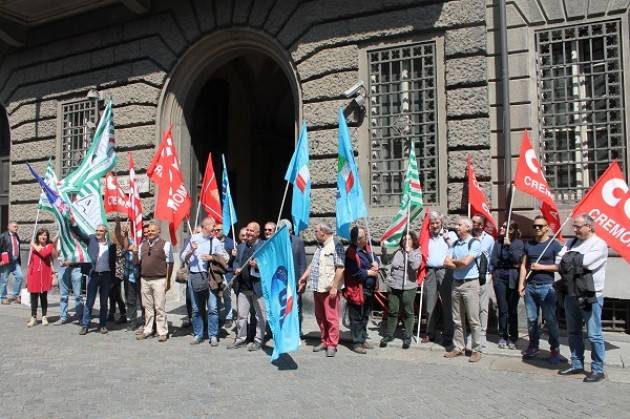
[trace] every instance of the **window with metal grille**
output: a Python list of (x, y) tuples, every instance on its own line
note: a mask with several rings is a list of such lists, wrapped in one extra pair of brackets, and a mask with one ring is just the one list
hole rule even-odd
[(414, 144), (418, 165), (420, 178), (423, 188), (423, 197), (426, 202), (438, 203), (438, 150), (436, 68), (436, 44), (432, 41), (367, 51), (369, 70), (369, 102), (368, 106), (370, 153), (370, 201), (372, 207), (395, 207), (399, 206), (409, 151), (409, 144)]
[(61, 155), (61, 170), (62, 176), (65, 176), (80, 164), (90, 143), (92, 136), (94, 132), (98, 116), (98, 99), (87, 99), (75, 102), (62, 104), (62, 113), (63, 117), (62, 124)]
[(536, 31), (537, 66), (540, 132), (542, 161), (547, 179), (558, 200), (568, 202), (578, 201), (609, 165), (611, 161), (617, 160), (624, 166), (626, 157), (623, 88), (623, 79), (621, 23), (617, 21), (609, 21)]

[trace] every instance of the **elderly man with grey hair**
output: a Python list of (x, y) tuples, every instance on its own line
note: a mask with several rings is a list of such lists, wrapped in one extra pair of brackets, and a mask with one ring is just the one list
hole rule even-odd
[(452, 312), (454, 327), (454, 349), (443, 355), (448, 358), (453, 358), (464, 354), (465, 347), (464, 334), (464, 318), (468, 319), (472, 337), (472, 353), (468, 362), (478, 362), (481, 358), (480, 325), (479, 312), (480, 314), (479, 295), (480, 286), (479, 277), (479, 272), (476, 261), (481, 255), (481, 245), (479, 241), (471, 236), (472, 222), (470, 218), (460, 217), (457, 226), (458, 239), (453, 245), (444, 261), (444, 266), (452, 271), (453, 277), (452, 296)]
[(315, 315), (321, 334), (321, 343), (313, 348), (314, 352), (326, 350), (326, 357), (335, 357), (339, 340), (339, 289), (342, 283), (344, 272), (345, 252), (342, 244), (335, 241), (333, 236), (334, 230), (327, 223), (319, 223), (315, 228), (315, 234), (318, 244), (311, 263), (299, 280), (299, 292), (303, 291), (310, 277), (310, 286), (314, 293), (314, 307)]
[(428, 257), (426, 263), (426, 277), (424, 281), (424, 296), (428, 315), (426, 335), (422, 339), (422, 343), (437, 340), (437, 314), (438, 302), (441, 301), (442, 325), (442, 344), (447, 348), (452, 347), (453, 327), (451, 308), (452, 273), (446, 270), (444, 263), (450, 248), (457, 239), (455, 234), (445, 229), (443, 223), (443, 215), (437, 211), (433, 210), (429, 212), (429, 227), (430, 235), (428, 245)]
[(602, 325), (601, 318), (604, 299), (603, 294), (608, 253), (607, 243), (595, 234), (593, 218), (587, 214), (582, 214), (575, 218), (573, 224), (575, 238), (567, 242), (556, 258), (556, 264), (561, 267), (561, 262), (564, 258), (566, 262), (575, 264), (580, 263), (586, 272), (591, 274), (595, 293), (594, 299), (584, 299), (570, 291), (564, 298), (564, 303), (571, 356), (571, 367), (558, 373), (561, 375), (570, 375), (584, 373), (584, 355), (583, 324), (586, 323), (587, 335), (591, 345), (591, 374), (584, 377), (584, 382), (598, 382), (604, 379), (605, 345), (602, 333)]

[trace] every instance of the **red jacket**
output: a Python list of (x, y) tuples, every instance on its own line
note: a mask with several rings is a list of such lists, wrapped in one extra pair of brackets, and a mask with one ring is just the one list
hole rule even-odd
[(33, 248), (31, 257), (27, 273), (27, 288), (30, 293), (37, 293), (46, 292), (50, 290), (52, 286), (52, 253), (54, 249), (53, 244), (46, 244), (39, 252)]

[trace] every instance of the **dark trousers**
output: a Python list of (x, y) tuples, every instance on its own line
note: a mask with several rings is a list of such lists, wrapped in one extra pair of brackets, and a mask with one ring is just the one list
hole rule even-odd
[(47, 316), (47, 308), (48, 304), (47, 299), (47, 292), (43, 292), (41, 293), (30, 293), (31, 313), (31, 317), (36, 317), (37, 313), (38, 303), (38, 297), (41, 302), (42, 316)]
[(142, 306), (140, 289), (139, 284), (139, 278), (137, 278), (136, 282), (131, 282), (127, 279), (124, 281), (126, 300), (127, 305), (126, 310), (128, 320), (133, 323), (138, 320), (138, 308)]
[(425, 302), (426, 311), (428, 315), (426, 332), (430, 339), (437, 339), (438, 312), (438, 308), (441, 308), (443, 344), (447, 346), (452, 342), (454, 330), (453, 325), (451, 300), (452, 284), (452, 273), (442, 268), (430, 268), (429, 266), (424, 283), (423, 297)]
[(303, 310), (302, 299), (303, 293), (298, 293), (297, 303), (298, 311), (299, 330), (300, 336), (301, 337), (303, 336), (302, 332), (303, 314)]
[(367, 333), (367, 325), (372, 308), (373, 298), (371, 294), (364, 293), (364, 303), (361, 305), (357, 305), (349, 303), (347, 304), (353, 343), (355, 345), (360, 344), (365, 342), (368, 336)]
[(82, 326), (85, 328), (89, 327), (92, 315), (92, 309), (94, 305), (97, 293), (99, 296), (100, 307), (99, 318), (100, 327), (105, 327), (107, 323), (108, 302), (109, 292), (111, 288), (111, 272), (93, 272), (88, 279), (87, 288), (87, 294), (86, 305), (83, 313)]
[(112, 317), (116, 311), (116, 304), (118, 304), (119, 311), (121, 318), (126, 318), (126, 310), (125, 303), (122, 296), (122, 281), (116, 278), (114, 278), (109, 294), (109, 312)]
[(186, 305), (188, 320), (191, 321), (192, 317), (192, 303), (190, 293), (191, 295), (191, 290), (189, 289), (188, 280), (186, 283)]
[(508, 340), (516, 342), (518, 338), (518, 304), (520, 296), (517, 289), (509, 288), (509, 279), (495, 277), (493, 280), (494, 288), (499, 310), (499, 334), (501, 339)]
[(398, 320), (401, 310), (403, 313), (404, 319), (403, 323), (405, 330), (404, 338), (410, 338), (413, 334), (413, 329), (415, 321), (414, 308), (414, 303), (417, 289), (416, 288), (405, 290), (395, 289), (391, 288), (388, 297), (388, 316), (386, 322), (386, 327), (383, 335), (390, 338), (394, 336), (398, 322)]

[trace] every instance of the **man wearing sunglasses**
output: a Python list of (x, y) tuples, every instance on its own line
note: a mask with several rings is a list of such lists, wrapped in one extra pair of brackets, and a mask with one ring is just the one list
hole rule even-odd
[(276, 225), (273, 221), (268, 221), (264, 226), (264, 240), (268, 240), (275, 233), (276, 229)]
[(598, 382), (604, 379), (605, 344), (602, 332), (601, 318), (604, 299), (603, 293), (608, 252), (607, 243), (595, 234), (593, 218), (587, 214), (583, 214), (575, 218), (573, 225), (575, 239), (568, 241), (556, 258), (558, 266), (566, 253), (578, 252), (582, 258), (582, 265), (592, 276), (595, 293), (595, 302), (578, 301), (578, 297), (573, 295), (565, 295), (564, 302), (571, 355), (571, 367), (558, 373), (561, 375), (584, 374), (584, 346), (582, 326), (586, 322), (588, 340), (591, 345), (591, 373), (584, 378), (583, 382)]
[(554, 273), (558, 271), (555, 261), (561, 249), (561, 244), (554, 239), (550, 242), (548, 221), (541, 215), (536, 216), (532, 225), (535, 237), (525, 244), (520, 268), (519, 283), (519, 294), (524, 297), (528, 322), (529, 346), (522, 354), (524, 358), (533, 358), (539, 354), (539, 340), (540, 336), (538, 323), (540, 310), (542, 310), (543, 317), (549, 333), (550, 354), (549, 362), (556, 364), (561, 362), (559, 347), (559, 330), (556, 315), (556, 293), (554, 287)]
[(173, 253), (171, 243), (160, 238), (161, 228), (155, 220), (148, 223), (147, 235), (138, 248), (131, 245), (130, 249), (133, 253), (134, 263), (140, 264), (142, 305), (145, 311), (145, 321), (143, 333), (135, 337), (140, 341), (147, 338), (152, 334), (154, 319), (159, 342), (166, 342), (168, 338), (168, 326), (165, 308), (166, 300), (166, 292), (170, 289), (173, 266)]

